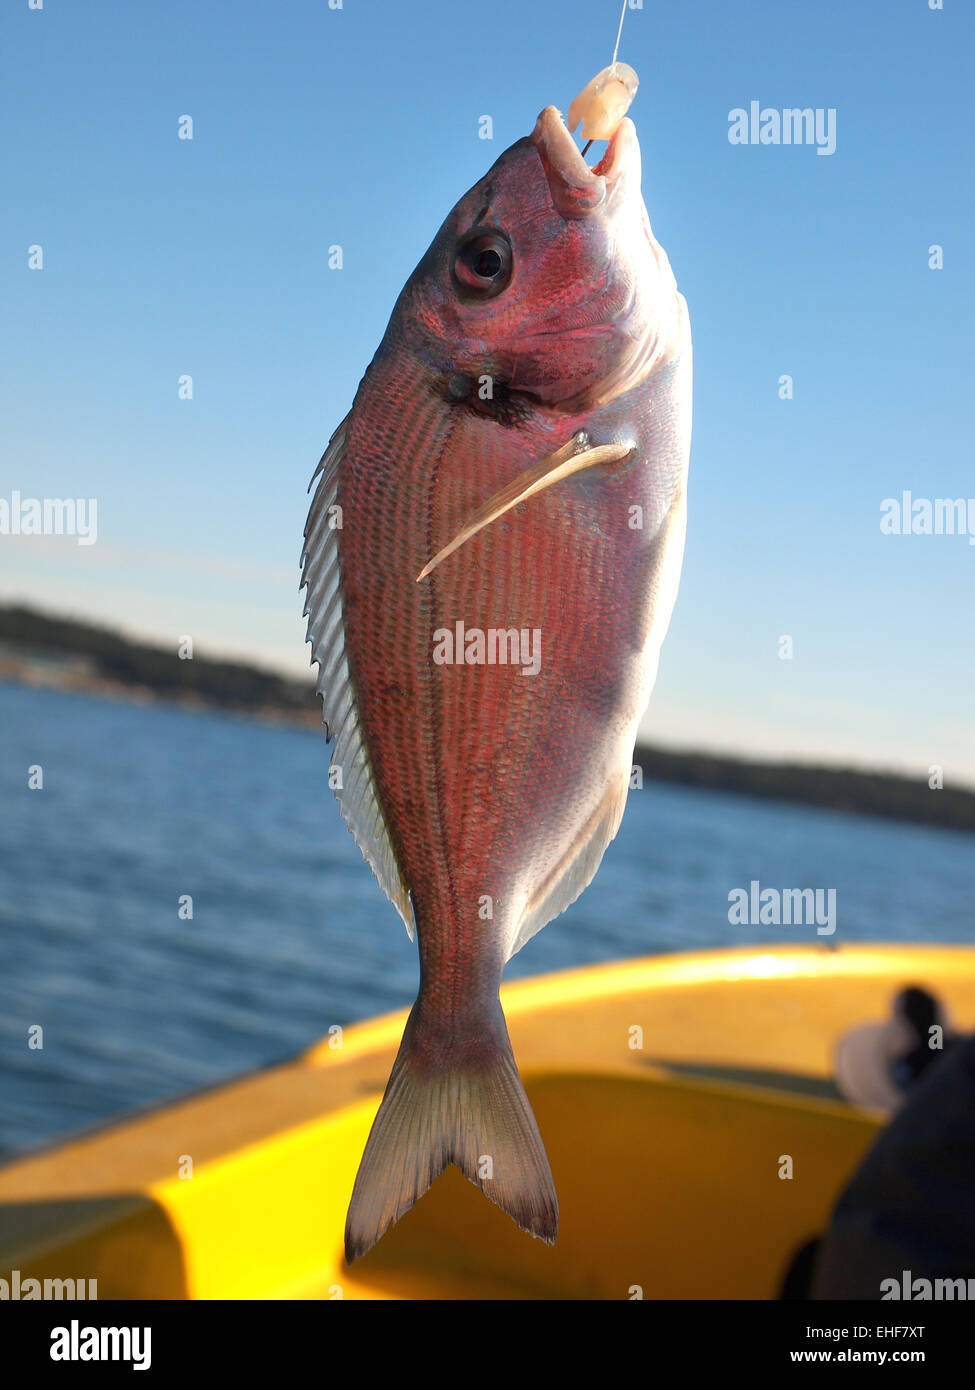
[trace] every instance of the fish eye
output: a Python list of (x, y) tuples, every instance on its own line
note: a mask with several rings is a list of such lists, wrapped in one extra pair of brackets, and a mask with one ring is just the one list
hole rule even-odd
[(490, 298), (504, 290), (510, 280), (513, 259), (511, 245), (507, 238), (496, 232), (487, 233), (481, 232), (472, 235), (462, 242), (456, 253), (453, 266), (454, 279), (459, 289), (467, 295), (479, 298)]

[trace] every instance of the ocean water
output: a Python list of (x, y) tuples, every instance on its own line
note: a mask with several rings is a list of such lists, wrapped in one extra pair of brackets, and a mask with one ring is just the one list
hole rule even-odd
[[(327, 786), (328, 752), (321, 734), (212, 713), (122, 703), (0, 684), (0, 1154), (8, 1155), (295, 1054), (337, 1023), (343, 1024), (412, 1003), (418, 976), (415, 948), (357, 852)], [(548, 925), (508, 965), (507, 978), (637, 955), (754, 943), (823, 940), (812, 926), (731, 926), (728, 893), (757, 879), (764, 887), (835, 888), (837, 928), (830, 940), (973, 941), (975, 837), (663, 784), (630, 793), (623, 825), (592, 886), (566, 914)], [(188, 893), (194, 903), (192, 920), (179, 918), (179, 899)], [(28, 769), (43, 768), (43, 790), (28, 789)], [(29, 1029), (43, 1027), (43, 1049), (28, 1048)]]

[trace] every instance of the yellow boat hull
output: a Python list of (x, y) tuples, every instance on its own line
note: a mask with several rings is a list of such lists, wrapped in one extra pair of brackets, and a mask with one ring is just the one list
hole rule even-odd
[(344, 1220), (356, 1170), (405, 1021), (403, 1012), (349, 1028), (292, 1061), (0, 1167), (0, 1277), (97, 1279), (98, 1298), (529, 1298), (775, 1298), (794, 1252), (824, 1229), (835, 1198), (877, 1131), (881, 1117), (847, 1106), (831, 1090), (834, 1043), (847, 1028), (888, 1015), (892, 994), (907, 983), (925, 984), (942, 995), (957, 1027), (975, 1029), (975, 951), (955, 947), (818, 946), (736, 950), (629, 961), (513, 983), (502, 992), (513, 1045), (548, 1152), (560, 1200), (560, 1238), (551, 1248), (523, 1234), (452, 1167), (367, 1257), (349, 1269), (341, 1256)]

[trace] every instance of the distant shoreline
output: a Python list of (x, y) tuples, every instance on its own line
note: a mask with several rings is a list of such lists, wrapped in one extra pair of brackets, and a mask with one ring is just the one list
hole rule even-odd
[[(320, 704), (311, 677), (305, 682), (245, 664), (200, 657), (182, 660), (176, 652), (137, 642), (102, 627), (69, 619), (59, 619), (26, 607), (0, 606), (0, 681), (142, 703), (165, 703), (194, 710), (219, 710), (275, 724), (311, 729), (321, 728)], [(655, 781), (875, 816), (975, 834), (975, 790), (964, 788), (929, 789), (926, 781), (888, 773), (799, 764), (749, 761), (718, 754), (638, 746), (633, 759), (647, 782)]]

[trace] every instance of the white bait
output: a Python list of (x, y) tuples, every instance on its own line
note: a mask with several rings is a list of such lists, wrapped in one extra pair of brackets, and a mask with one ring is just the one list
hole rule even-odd
[(572, 133), (582, 121), (582, 138), (586, 140), (610, 140), (636, 95), (639, 83), (635, 69), (624, 63), (615, 61), (592, 79), (570, 105), (567, 121), (568, 128)]

